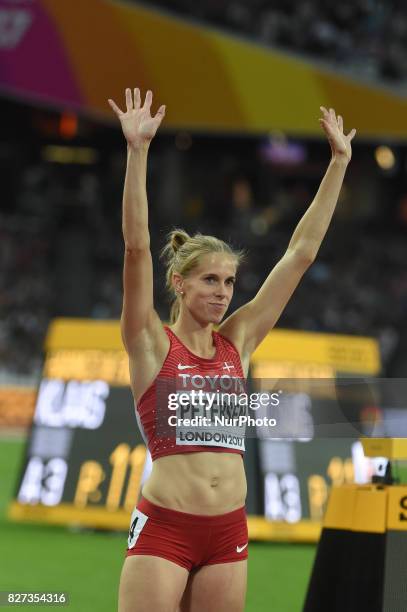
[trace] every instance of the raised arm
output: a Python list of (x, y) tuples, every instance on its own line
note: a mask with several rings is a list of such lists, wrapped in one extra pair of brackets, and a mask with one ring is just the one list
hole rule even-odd
[(122, 225), (125, 248), (123, 278), (124, 291), (121, 327), (123, 341), (129, 354), (133, 353), (133, 348), (142, 332), (150, 327), (158, 324), (158, 319), (153, 306), (153, 272), (148, 224), (148, 206), (146, 188), (147, 156), (150, 144), (165, 114), (165, 106), (161, 106), (153, 118), (150, 113), (152, 98), (152, 92), (148, 90), (143, 107), (141, 106), (140, 91), (136, 88), (133, 96), (130, 89), (126, 89), (126, 112), (122, 111), (111, 98), (108, 102), (120, 121), (123, 132), (127, 142), (127, 163), (124, 187)]
[(335, 209), (347, 166), (351, 158), (351, 141), (357, 131), (353, 130), (346, 136), (343, 132), (343, 122), (341, 116), (336, 117), (334, 110), (321, 107), (323, 115), (320, 121), (330, 143), (332, 156), (327, 170), (314, 199), (295, 229), (285, 254), (272, 270), (254, 298), (235, 312), (222, 325), (220, 331), (234, 342), (243, 357), (247, 359), (276, 323), (305, 272), (315, 259), (323, 239), (327, 231)]

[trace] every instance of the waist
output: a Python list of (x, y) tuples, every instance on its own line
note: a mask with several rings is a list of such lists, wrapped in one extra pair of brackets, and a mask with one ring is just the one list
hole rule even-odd
[(143, 495), (137, 505), (138, 509), (150, 518), (159, 520), (170, 523), (175, 523), (184, 527), (187, 525), (204, 526), (206, 527), (215, 526), (229, 525), (234, 522), (238, 522), (246, 518), (246, 509), (244, 505), (230, 512), (214, 515), (193, 514), (167, 508), (168, 507), (159, 506), (151, 502), (146, 498)]
[(244, 505), (247, 493), (247, 487), (243, 461), (240, 454), (233, 453), (195, 452), (162, 457), (154, 461), (152, 472), (142, 490), (143, 496), (151, 502), (165, 507), (194, 514), (200, 514), (213, 515), (236, 510)]

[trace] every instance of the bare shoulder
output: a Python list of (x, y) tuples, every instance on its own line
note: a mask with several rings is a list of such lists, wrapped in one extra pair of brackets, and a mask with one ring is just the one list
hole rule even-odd
[(155, 310), (154, 309), (148, 319), (147, 323), (131, 341), (131, 345), (127, 344), (126, 348), (129, 358), (129, 362), (131, 385), (134, 397), (137, 400), (151, 384), (159, 372), (164, 362), (170, 347), (170, 341), (165, 331), (163, 324)]

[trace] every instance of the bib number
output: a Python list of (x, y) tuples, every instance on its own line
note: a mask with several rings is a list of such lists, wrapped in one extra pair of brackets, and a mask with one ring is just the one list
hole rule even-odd
[(146, 515), (136, 508), (135, 508), (133, 512), (131, 517), (129, 533), (128, 538), (128, 550), (134, 547), (141, 532), (149, 517)]

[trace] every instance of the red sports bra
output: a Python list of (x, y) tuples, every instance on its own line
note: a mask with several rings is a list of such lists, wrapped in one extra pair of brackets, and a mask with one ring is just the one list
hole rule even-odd
[(237, 425), (238, 417), (247, 413), (244, 407), (236, 405), (236, 394), (245, 390), (245, 379), (239, 354), (235, 346), (220, 333), (212, 331), (216, 351), (215, 356), (209, 359), (196, 356), (185, 346), (168, 326), (163, 326), (170, 340), (170, 347), (161, 369), (157, 376), (135, 405), (136, 418), (143, 438), (150, 452), (153, 461), (159, 457), (175, 454), (191, 452), (226, 452), (243, 454), (245, 450), (244, 439), (245, 426)]

